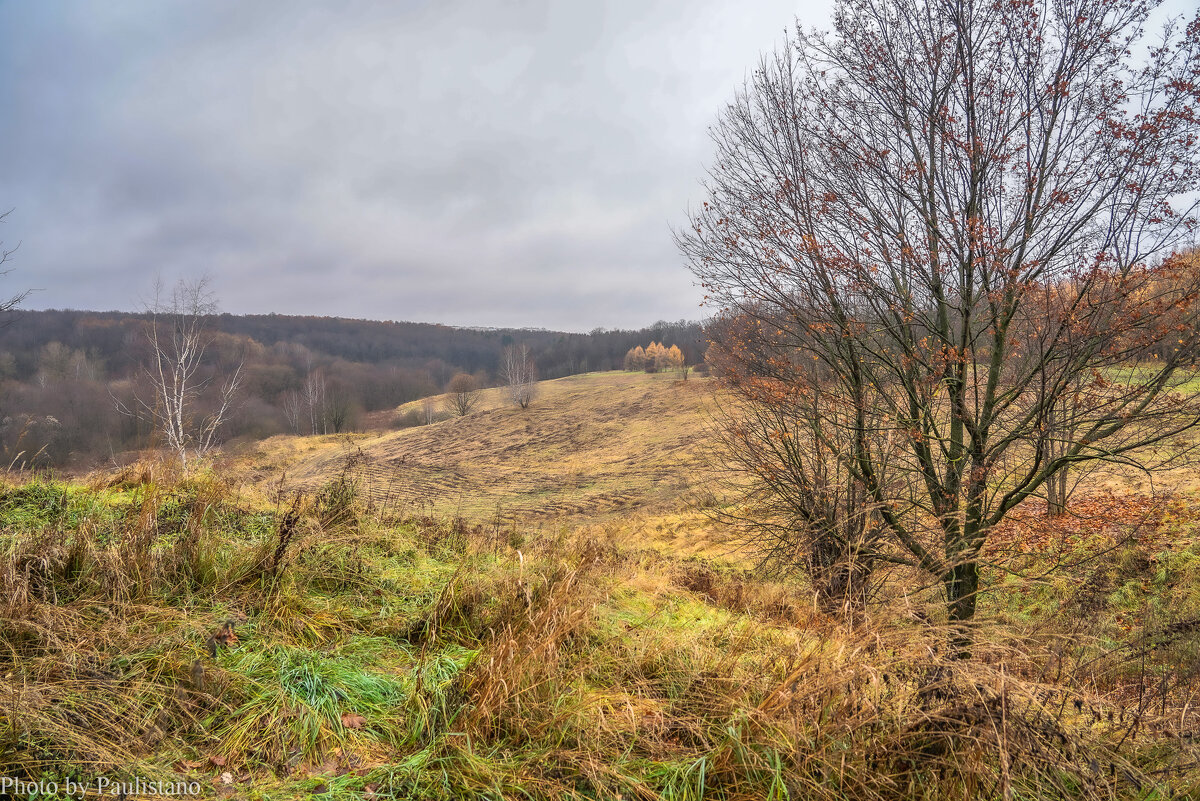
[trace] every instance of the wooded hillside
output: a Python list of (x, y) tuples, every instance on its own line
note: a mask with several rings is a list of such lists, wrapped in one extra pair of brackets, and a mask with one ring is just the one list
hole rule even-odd
[[(393, 408), (408, 401), (439, 393), (457, 372), (469, 373), (485, 386), (499, 382), (501, 353), (508, 345), (525, 344), (531, 349), (540, 378), (555, 378), (590, 371), (620, 369), (627, 350), (650, 339), (681, 348), (691, 364), (702, 359), (700, 325), (683, 321), (657, 323), (641, 330), (597, 330), (583, 334), (531, 329), (469, 329), (432, 324), (273, 315), (219, 315), (211, 320), (212, 341), (202, 368), (211, 380), (243, 365), (244, 376), (237, 407), (223, 432), (224, 438), (259, 438), (279, 433), (329, 433), (361, 427), (363, 414)], [(153, 431), (146, 421), (118, 413), (118, 402), (130, 399), (144, 380), (143, 367), (150, 360), (146, 314), (53, 310), (20, 312), (11, 316), (0, 336), (0, 456), (19, 465), (83, 467), (118, 457), (123, 452), (153, 445)], [(320, 413), (300, 415), (295, 410), (302, 404), (321, 405)]]

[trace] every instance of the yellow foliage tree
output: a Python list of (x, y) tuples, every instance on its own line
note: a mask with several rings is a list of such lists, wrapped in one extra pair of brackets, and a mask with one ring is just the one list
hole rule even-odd
[(669, 349), (660, 343), (652, 341), (643, 349), (640, 345), (626, 352), (624, 363), (625, 370), (644, 370), (648, 372), (656, 372), (661, 370), (674, 369), (678, 370), (684, 368), (685, 358), (678, 345), (672, 345)]
[(626, 370), (636, 371), (645, 369), (647, 362), (647, 358), (645, 350), (641, 346), (637, 346), (629, 350), (625, 356), (624, 365)]
[(647, 369), (657, 371), (666, 368), (667, 349), (659, 343), (651, 342), (646, 350), (647, 362)]

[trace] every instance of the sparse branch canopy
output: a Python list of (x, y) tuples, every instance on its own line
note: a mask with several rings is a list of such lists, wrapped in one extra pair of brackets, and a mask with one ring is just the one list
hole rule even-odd
[[(15, 294), (8, 298), (0, 300), (0, 315), (15, 310), (29, 295), (32, 290), (25, 290)], [(9, 261), (12, 254), (16, 252), (16, 248), (4, 248), (4, 242), (0, 239), (0, 265), (3, 265)], [(0, 223), (3, 223), (12, 210), (0, 213)], [(11, 270), (4, 269), (0, 271), (0, 275), (7, 275)], [(6, 325), (7, 321), (0, 320), (0, 325)]]
[(150, 347), (150, 359), (144, 370), (152, 394), (135, 396), (133, 409), (118, 402), (118, 408), (124, 413), (142, 416), (154, 423), (169, 450), (176, 454), (186, 471), (190, 460), (204, 455), (216, 444), (217, 432), (230, 414), (242, 376), (242, 362), (217, 384), (213, 383), (221, 377), (204, 360), (213, 338), (208, 328), (209, 319), (218, 309), (206, 277), (192, 282), (180, 280), (167, 295), (160, 281), (156, 283), (153, 303), (146, 308), (150, 319), (146, 334)]
[(804, 407), (811, 416), (805, 426), (862, 486), (887, 536), (879, 556), (911, 561), (944, 583), (952, 621), (974, 615), (980, 554), (991, 527), (1070, 466), (1097, 460), (1133, 460), (1200, 421), (1200, 398), (1185, 389), (1200, 354), (1200, 274), (1195, 259), (1169, 255), (1196, 225), (1194, 192), (1200, 178), (1200, 18), (1165, 31), (1165, 40), (1135, 59), (1151, 6), (1134, 0), (1066, 0), (1062, 3), (914, 0), (840, 2), (832, 34), (797, 32), (788, 49), (766, 59), (712, 131), (717, 150), (705, 202), (676, 240), (726, 323), (716, 327), (710, 354), (727, 384), (749, 403)]
[(447, 384), (446, 404), (449, 411), (459, 416), (465, 416), (471, 412), (478, 403), (480, 395), (478, 383), (474, 377), (465, 373), (458, 373)]
[(530, 348), (525, 344), (506, 347), (502, 355), (501, 373), (506, 385), (510, 400), (521, 409), (526, 409), (535, 397), (537, 388), (536, 368)]

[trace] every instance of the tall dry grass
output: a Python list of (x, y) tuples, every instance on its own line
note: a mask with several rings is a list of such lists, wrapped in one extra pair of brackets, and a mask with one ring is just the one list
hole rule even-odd
[[(327, 791), (332, 797), (459, 798), (825, 799), (1162, 798), (1199, 792), (1195, 711), (1187, 679), (1197, 664), (1186, 620), (1166, 621), (1119, 642), (1047, 614), (1030, 620), (999, 616), (979, 624), (973, 659), (952, 659), (944, 630), (915, 598), (899, 598), (846, 618), (823, 614), (802, 585), (764, 581), (718, 562), (670, 557), (595, 529), (524, 530), (498, 519), (491, 526), (433, 519), (383, 520), (368, 513), (350, 470), (313, 497), (252, 501), (211, 475), (183, 479), (148, 470), (83, 487), (36, 481), (0, 492), (0, 775), (88, 775), (107, 771), (233, 779), (228, 793)], [(238, 642), (211, 644), (208, 638), (224, 619), (232, 621)]]

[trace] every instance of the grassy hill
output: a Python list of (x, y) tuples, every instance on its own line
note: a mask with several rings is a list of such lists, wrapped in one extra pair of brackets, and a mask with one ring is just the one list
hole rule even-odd
[[(478, 407), (471, 414), (413, 428), (376, 434), (303, 438), (277, 437), (266, 441), (247, 457), (251, 479), (266, 487), (286, 473), (284, 486), (313, 491), (337, 475), (351, 458), (363, 483), (363, 491), (376, 503), (399, 512), (423, 511), (438, 516), (460, 516), (470, 519), (600, 519), (637, 510), (674, 510), (698, 482), (709, 381), (696, 378), (683, 382), (669, 374), (594, 373), (541, 382), (535, 402), (525, 411), (507, 404), (503, 388), (483, 390)], [(419, 402), (399, 408), (397, 416), (421, 406)]]
[[(602, 372), (539, 382), (536, 401), (525, 411), (510, 404), (503, 388), (484, 389), (473, 413), (401, 430), (388, 430), (396, 420), (422, 409), (422, 400), (374, 416), (375, 432), (311, 437), (277, 436), (263, 441), (230, 461), (227, 474), (271, 496), (298, 490), (311, 495), (349, 469), (360, 494), (382, 515), (541, 525), (589, 526), (608, 536), (652, 545), (672, 554), (737, 557), (700, 507), (717, 501), (712, 492), (714, 475), (705, 440), (716, 384), (709, 379), (694, 376), (684, 383), (670, 373)], [(1200, 490), (1200, 476), (1193, 459), (1178, 459), (1178, 466), (1148, 475), (1127, 465), (1098, 463), (1072, 473), (1076, 496), (1104, 494), (1147, 496), (1162, 492), (1188, 496)], [(1165, 454), (1190, 454), (1196, 450), (1195, 436), (1166, 445)], [(438, 396), (432, 402), (441, 411), (445, 397)]]
[(276, 437), (204, 471), (181, 477), (166, 464), (146, 464), (73, 482), (20, 479), (0, 486), (0, 774), (28, 781), (196, 782), (200, 797), (259, 799), (644, 799), (648, 801), (794, 799), (891, 801), (1012, 798), (1137, 799), (1200, 795), (1200, 506), (1193, 497), (1100, 493), (1073, 504), (1074, 518), (1051, 520), (1025, 509), (992, 538), (973, 659), (952, 658), (937, 590), (887, 578), (874, 605), (845, 615), (819, 609), (804, 580), (766, 581), (727, 559), (698, 505), (706, 485), (703, 426), (711, 383), (665, 376), (608, 372), (545, 382), (532, 409), (516, 410), (490, 389), (474, 414), (406, 430), (332, 437)]

